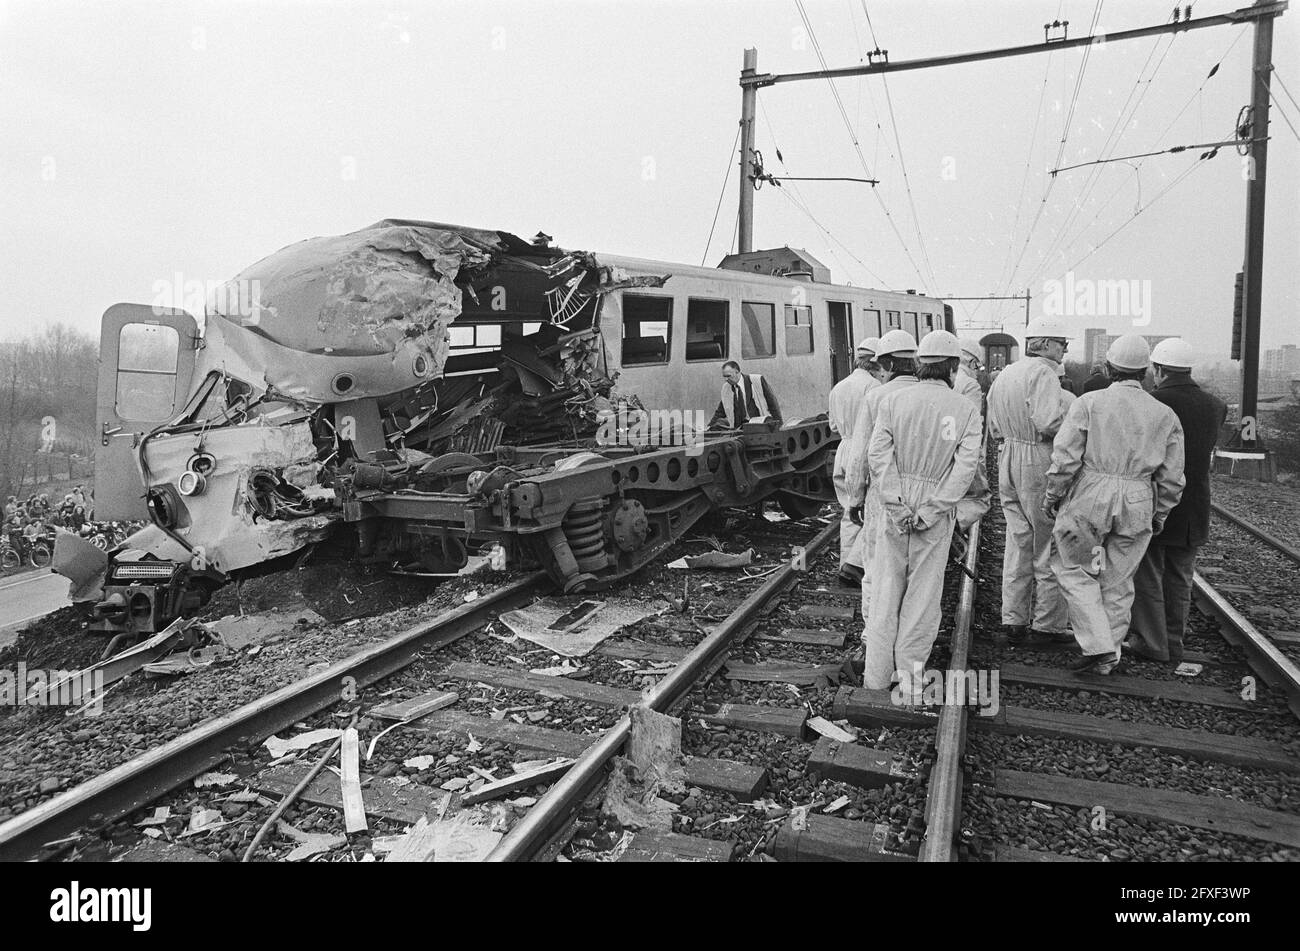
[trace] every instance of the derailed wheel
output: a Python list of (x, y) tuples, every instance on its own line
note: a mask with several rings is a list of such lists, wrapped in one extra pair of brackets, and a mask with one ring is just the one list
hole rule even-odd
[(785, 515), (792, 520), (796, 521), (814, 517), (819, 514), (823, 506), (821, 501), (810, 499), (779, 491), (776, 495), (776, 501)]

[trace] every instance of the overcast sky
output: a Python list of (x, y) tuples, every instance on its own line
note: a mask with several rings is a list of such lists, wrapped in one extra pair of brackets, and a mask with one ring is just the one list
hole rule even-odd
[[(263, 256), (301, 238), (350, 231), (385, 217), (425, 218), (531, 234), (544, 229), (563, 246), (700, 264), (721, 192), (723, 202), (706, 260), (713, 265), (734, 241), (737, 173), (720, 193), (736, 139), (742, 50), (755, 45), (762, 73), (818, 69), (817, 53), (794, 0), (392, 3), (58, 2), (0, 2), (0, 333), (62, 320), (89, 331), (114, 301), (152, 302), (160, 281), (222, 281)], [(759, 91), (758, 146), (773, 174), (874, 177), (882, 184), (812, 183), (763, 188), (756, 198), (756, 246), (803, 245), (829, 265), (835, 281), (961, 295), (1032, 291), (1036, 312), (1051, 279), (1131, 281), (1137, 315), (1078, 317), (1078, 324), (1122, 332), (1149, 315), (1145, 333), (1182, 333), (1204, 351), (1227, 353), (1233, 277), (1242, 262), (1246, 188), (1242, 160), (1230, 146), (1199, 163), (1201, 149), (1062, 173), (1047, 190), (1058, 151), (1063, 165), (1231, 138), (1238, 110), (1248, 101), (1252, 28), (1229, 26), (1095, 47), (1079, 82), (1082, 49), (895, 74), (836, 83), (861, 159), (826, 81), (785, 84)], [(1068, 18), (1071, 36), (1086, 34), (1097, 0), (804, 0), (808, 19), (828, 65), (855, 65), (878, 41), (893, 61), (1042, 41), (1044, 21)], [(1298, 342), (1300, 141), (1273, 108), (1263, 316), (1264, 346)], [(1273, 58), (1282, 84), (1300, 99), (1300, 6), (1278, 19)], [(1114, 31), (1167, 21), (1170, 0), (1109, 0), (1101, 8), (1099, 30)], [(956, 312), (1019, 326), (1023, 305), (983, 303)], [(1198, 0), (1194, 16), (1230, 11), (1247, 0)], [(1282, 113), (1300, 130), (1300, 110), (1274, 82)]]

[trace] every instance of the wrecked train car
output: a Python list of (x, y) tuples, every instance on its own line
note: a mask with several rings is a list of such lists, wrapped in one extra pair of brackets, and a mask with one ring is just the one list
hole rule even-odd
[[(122, 303), (107, 310), (102, 326), (95, 506), (100, 517), (151, 521), (104, 565), (84, 550), (55, 553), (81, 599), (94, 601), (95, 629), (144, 635), (199, 604), (215, 586), (322, 541), (343, 542), (357, 559), (421, 574), (455, 572), (475, 549), (497, 543), (509, 564), (540, 563), (567, 592), (596, 587), (642, 567), (711, 509), (775, 498), (792, 516), (810, 515), (833, 496), (826, 466), (836, 439), (821, 415), (827, 390), (849, 367), (852, 339), (887, 328), (910, 305), (909, 320), (951, 325), (940, 304), (925, 298), (829, 285), (796, 270), (736, 255), (717, 270), (556, 249), (543, 234), (530, 243), (508, 233), (425, 222), (385, 220), (359, 232), (298, 242), (249, 267), (212, 295), (202, 327), (185, 311)], [(786, 421), (751, 421), (740, 432), (704, 432), (719, 395), (719, 370), (728, 357), (765, 374), (781, 393)]]

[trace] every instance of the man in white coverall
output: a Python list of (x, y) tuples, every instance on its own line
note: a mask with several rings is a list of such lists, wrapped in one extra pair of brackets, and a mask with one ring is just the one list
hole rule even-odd
[(870, 474), (867, 458), (868, 447), (880, 399), (916, 383), (914, 361), (916, 342), (910, 333), (896, 329), (886, 332), (878, 346), (876, 359), (887, 374), (886, 381), (866, 394), (862, 400), (853, 426), (854, 440), (845, 464), (845, 483), (851, 519), (864, 530), (859, 534), (858, 547), (863, 569), (861, 602), (864, 621), (868, 617), (873, 579), (872, 564), (876, 541), (875, 529), (880, 515), (878, 498), (870, 486)]
[(961, 362), (953, 387), (954, 391), (972, 401), (982, 414), (984, 410), (983, 403), (984, 395), (977, 378), (980, 365), (981, 347), (977, 341), (967, 338), (961, 338)]
[[(981, 417), (968, 400), (952, 390), (961, 352), (954, 335), (939, 329), (926, 335), (916, 350), (918, 383), (881, 401), (868, 451), (872, 483), (878, 494), (883, 514), (877, 529), (874, 590), (866, 629), (863, 683), (866, 688), (885, 689), (896, 676), (905, 702), (919, 701), (925, 665), (939, 629), (943, 581), (958, 510), (975, 477), (982, 436)], [(963, 530), (978, 519), (984, 509), (965, 507)]]
[(1042, 505), (1044, 515), (1055, 519), (1052, 565), (1067, 599), (1070, 624), (1083, 655), (1069, 666), (1076, 671), (1110, 675), (1119, 664), (1122, 643), (1129, 630), (1135, 574), (1152, 536), (1161, 532), (1166, 517), (1179, 501), (1184, 487), (1184, 433), (1176, 414), (1140, 387), (1150, 359), (1150, 349), (1142, 336), (1128, 333), (1111, 344), (1106, 356), (1111, 383), (1108, 388), (1084, 394), (1072, 403), (1056, 437)]
[(1006, 524), (1002, 586), (1001, 618), (1005, 631), (996, 641), (1040, 649), (1069, 649), (1072, 645), (1064, 599), (1051, 568), (1050, 553), (1053, 523), (1041, 510), (1046, 473), (1051, 461), (1052, 441), (1065, 414), (1069, 396), (1060, 387), (1057, 369), (1067, 349), (1069, 335), (1065, 324), (1057, 318), (1039, 317), (1026, 326), (1026, 357), (1007, 366), (992, 384), (988, 394), (988, 421), (990, 437), (1003, 440), (999, 456), (999, 493)]
[(857, 549), (860, 527), (850, 517), (851, 503), (844, 479), (846, 462), (851, 452), (854, 425), (862, 399), (868, 391), (879, 386), (879, 382), (867, 369), (874, 362), (879, 338), (866, 338), (858, 344), (856, 352), (856, 367), (853, 372), (835, 385), (830, 392), (828, 417), (831, 430), (840, 435), (840, 442), (836, 450), (833, 474), (833, 482), (837, 498), (842, 508), (840, 536), (840, 561), (839, 580), (847, 586), (857, 587), (861, 582), (863, 572), (860, 554)]

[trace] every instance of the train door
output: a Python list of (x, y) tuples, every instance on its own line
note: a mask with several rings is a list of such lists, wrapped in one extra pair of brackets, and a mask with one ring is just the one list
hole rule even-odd
[(148, 519), (143, 497), (144, 491), (135, 455), (142, 436), (175, 416), (182, 407), (190, 387), (198, 341), (196, 321), (187, 312), (136, 304), (116, 304), (106, 311), (101, 322), (100, 370), (97, 391), (98, 441), (95, 454), (94, 515), (98, 521)]
[(848, 302), (828, 301), (830, 337), (830, 351), (832, 370), (832, 383), (838, 382), (846, 377), (853, 369), (854, 346), (851, 337), (851, 306)]

